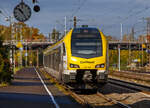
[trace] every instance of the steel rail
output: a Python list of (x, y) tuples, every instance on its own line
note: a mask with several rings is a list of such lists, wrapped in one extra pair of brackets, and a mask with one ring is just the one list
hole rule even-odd
[[(69, 94), (71, 96), (78, 102), (83, 105), (83, 107), (93, 108), (97, 107), (95, 106), (94, 105), (90, 103), (85, 99), (81, 96), (77, 94), (73, 91), (72, 91), (70, 86), (64, 84), (57, 81), (57, 80), (48, 73), (52, 79), (53, 77), (55, 82), (56, 83), (58, 84), (58, 82), (61, 87), (62, 88), (66, 90)], [(125, 104), (111, 98), (109, 98), (100, 93), (97, 93), (96, 95), (104, 99), (109, 102), (111, 102), (117, 105), (119, 105), (119, 107), (124, 108), (131, 108), (131, 107)]]
[(150, 86), (147, 86), (143, 85), (130, 82), (116, 79), (110, 78), (108, 79), (108, 83), (113, 84), (127, 88), (132, 90), (142, 92), (148, 94), (150, 94)]
[(72, 97), (79, 103), (83, 106), (81, 107), (90, 108), (96, 108), (94, 106), (89, 103), (87, 102), (89, 101), (87, 101), (71, 90), (72, 88), (70, 86), (63, 84), (65, 83), (59, 82), (58, 79), (57, 81), (55, 77), (54, 79), (54, 77), (49, 74), (51, 73), (49, 73), (44, 70), (44, 71), (43, 73), (40, 69), (39, 71), (41, 71), (44, 75), (44, 72), (47, 73), (50, 78), (53, 79), (53, 83), (58, 84), (64, 91), (65, 89), (65, 93), (66, 92)]
[(110, 102), (114, 102), (113, 103), (118, 105), (122, 108), (132, 108), (130, 106), (125, 104), (121, 102), (106, 96), (101, 93), (98, 92), (97, 95), (104, 98), (106, 100)]
[[(78, 102), (83, 105), (83, 107), (94, 108), (97, 106), (94, 106), (94, 103), (91, 103), (89, 102), (84, 98), (76, 93), (72, 90), (71, 89), (69, 86), (59, 82), (54, 78), (55, 83), (59, 84), (61, 87), (62, 88), (67, 91), (67, 93), (71, 96)], [(109, 102), (111, 102), (117, 105), (122, 108), (132, 108), (130, 106), (125, 104), (121, 102), (106, 96), (99, 92), (98, 91), (96, 95), (99, 97), (100, 97)], [(53, 78), (50, 74), (45, 71), (46, 73), (50, 75), (51, 78)]]

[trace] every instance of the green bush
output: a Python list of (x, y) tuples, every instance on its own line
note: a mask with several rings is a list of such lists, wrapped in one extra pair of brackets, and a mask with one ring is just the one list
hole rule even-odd
[(0, 81), (1, 84), (2, 82), (5, 83), (11, 83), (12, 75), (13, 73), (10, 67), (11, 67), (10, 64), (10, 63), (9, 59), (4, 59), (4, 66), (2, 72), (0, 74), (1, 83)]
[(2, 44), (3, 42), (1, 36), (0, 37), (0, 83), (11, 83), (12, 75), (13, 74), (10, 63), (9, 54), (9, 48), (4, 47)]
[(4, 62), (1, 54), (0, 55), (0, 74), (2, 71), (4, 66)]

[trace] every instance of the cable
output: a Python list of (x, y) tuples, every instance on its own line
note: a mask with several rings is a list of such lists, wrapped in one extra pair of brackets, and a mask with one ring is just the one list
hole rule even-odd
[(6, 11), (2, 8), (1, 9), (0, 8), (1, 12), (0, 14), (5, 17), (8, 17), (9, 16)]
[(77, 8), (71, 15), (71, 18), (82, 8), (87, 1), (88, 0), (83, 0), (83, 2), (78, 2), (81, 3)]
[(149, 9), (150, 7), (145, 7), (144, 9), (136, 12), (137, 13), (131, 14), (124, 19), (125, 20), (129, 18), (130, 17), (135, 16), (142, 13), (143, 12)]

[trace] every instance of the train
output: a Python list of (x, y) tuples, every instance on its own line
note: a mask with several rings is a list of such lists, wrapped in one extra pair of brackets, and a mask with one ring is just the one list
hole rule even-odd
[(65, 84), (76, 85), (76, 87), (80, 85), (91, 84), (105, 84), (107, 83), (108, 75), (108, 46), (107, 41), (105, 36), (98, 28), (88, 27), (80, 27), (78, 28), (74, 28), (68, 31), (68, 33), (61, 39), (59, 41), (45, 49), (43, 52), (43, 63), (45, 70), (49, 73), (59, 81)]

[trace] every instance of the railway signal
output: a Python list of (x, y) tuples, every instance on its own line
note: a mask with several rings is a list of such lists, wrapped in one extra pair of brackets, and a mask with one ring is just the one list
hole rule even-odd
[(74, 28), (76, 28), (77, 20), (75, 15), (74, 18)]

